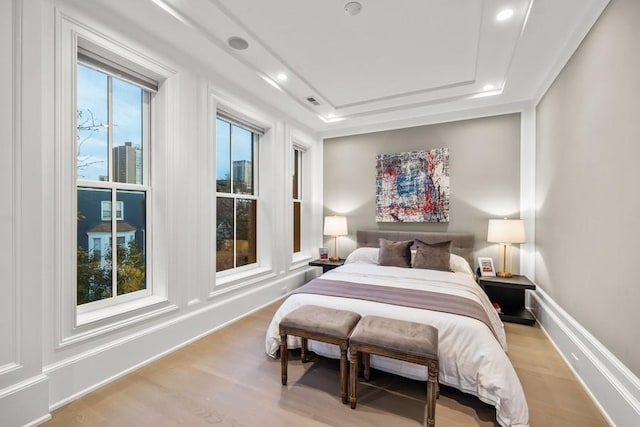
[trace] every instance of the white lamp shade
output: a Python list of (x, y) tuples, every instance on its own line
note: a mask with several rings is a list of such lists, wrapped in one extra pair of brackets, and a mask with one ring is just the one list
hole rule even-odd
[(326, 216), (324, 223), (324, 235), (335, 236), (340, 236), (348, 234), (347, 224), (347, 220), (345, 216)]
[(525, 243), (525, 232), (523, 220), (519, 219), (489, 219), (487, 242), (500, 243)]

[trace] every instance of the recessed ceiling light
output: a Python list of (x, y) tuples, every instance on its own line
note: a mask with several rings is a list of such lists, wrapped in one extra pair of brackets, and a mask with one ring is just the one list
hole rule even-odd
[(487, 84), (483, 87), (483, 91), (489, 91), (494, 89), (495, 88), (493, 84)]
[(273, 80), (267, 76), (265, 75), (259, 74), (261, 78), (265, 81), (270, 85), (279, 90), (282, 91), (282, 88)]
[(503, 21), (508, 19), (512, 17), (514, 13), (513, 9), (505, 9), (501, 11), (496, 15), (496, 20), (499, 21)]
[(278, 80), (283, 82), (287, 80), (288, 78), (287, 74), (283, 73), (278, 73), (276, 77)]
[(152, 0), (154, 4), (155, 4), (161, 8), (175, 18), (182, 22), (186, 24), (187, 23), (183, 16), (174, 9), (164, 1), (162, 0)]
[(228, 38), (228, 45), (234, 49), (239, 50), (244, 50), (248, 48), (248, 42), (244, 39), (240, 37), (235, 36)]
[(339, 122), (346, 120), (346, 118), (344, 117), (335, 117), (329, 118), (331, 117), (327, 116), (326, 117), (319, 114), (318, 117), (325, 123), (329, 123), (327, 124)]
[(352, 16), (356, 15), (360, 13), (362, 9), (362, 7), (361, 3), (354, 1), (345, 4), (344, 9), (345, 13), (351, 16)]

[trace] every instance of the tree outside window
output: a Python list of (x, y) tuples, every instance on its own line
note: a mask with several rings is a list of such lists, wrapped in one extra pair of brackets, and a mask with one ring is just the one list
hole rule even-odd
[(147, 186), (144, 156), (148, 141), (150, 92), (136, 85), (115, 77), (92, 63), (84, 63), (79, 59), (77, 67), (77, 123), (76, 146), (77, 211), (76, 292), (78, 305), (115, 297), (147, 288), (146, 271)]
[(257, 142), (258, 134), (235, 123), (218, 117), (216, 123), (216, 271), (229, 270), (257, 262), (257, 236), (256, 232), (257, 214), (257, 197), (255, 185), (256, 169), (256, 162), (255, 149)]

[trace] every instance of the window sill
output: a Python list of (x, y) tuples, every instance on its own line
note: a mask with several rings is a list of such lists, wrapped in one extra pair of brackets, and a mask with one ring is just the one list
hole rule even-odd
[(85, 313), (77, 314), (76, 319), (76, 326), (55, 345), (56, 349), (58, 349), (81, 342), (86, 340), (95, 338), (107, 333), (123, 328), (129, 327), (133, 324), (169, 313), (179, 309), (176, 305), (170, 303), (167, 298), (156, 296), (148, 296), (108, 307), (101, 308), (89, 311)]
[(230, 274), (222, 276), (223, 277), (217, 276), (216, 279), (216, 288), (226, 286), (232, 286), (243, 282), (248, 281), (252, 282), (271, 271), (271, 268), (261, 267)]
[(216, 279), (215, 289), (209, 294), (209, 299), (216, 298), (226, 295), (230, 295), (236, 293), (245, 288), (256, 285), (269, 279), (276, 277), (271, 268), (262, 267), (264, 268), (257, 268), (246, 271), (233, 274)]
[(120, 316), (126, 313), (131, 313), (135, 311), (150, 307), (167, 302), (166, 298), (158, 296), (148, 296), (112, 306), (99, 309), (93, 310), (77, 315), (76, 325), (79, 327), (110, 318)]
[(304, 254), (298, 254), (294, 256), (289, 270), (293, 270), (308, 266), (308, 262), (312, 260), (312, 257), (308, 255)]

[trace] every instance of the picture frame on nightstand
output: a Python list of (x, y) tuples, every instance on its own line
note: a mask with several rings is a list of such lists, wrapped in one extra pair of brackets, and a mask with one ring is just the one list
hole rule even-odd
[(490, 257), (479, 257), (477, 258), (481, 277), (482, 276), (496, 276), (496, 274), (492, 258)]

